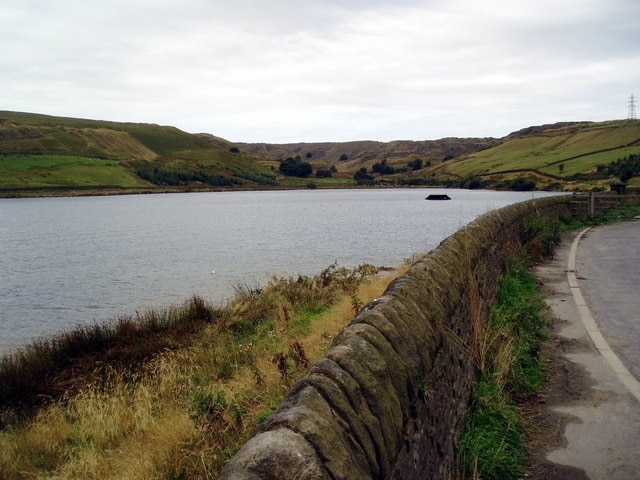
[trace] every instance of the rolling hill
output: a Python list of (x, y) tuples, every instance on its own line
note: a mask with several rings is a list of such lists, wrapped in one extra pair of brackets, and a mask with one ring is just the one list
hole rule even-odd
[[(640, 121), (624, 121), (559, 123), (525, 128), (502, 138), (444, 138), (439, 140), (378, 142), (368, 141), (282, 144), (234, 143), (207, 133), (191, 134), (170, 126), (70, 118), (28, 113), (0, 111), (0, 196), (115, 193), (244, 189), (329, 187), (353, 186), (357, 183), (372, 186), (430, 185), (475, 188), (513, 188), (515, 181), (527, 181), (529, 187), (563, 190), (607, 189), (616, 176), (606, 166), (622, 158), (640, 154)], [(288, 159), (309, 164), (313, 173), (304, 178), (280, 172), (281, 163)]]
[(359, 169), (363, 167), (371, 168), (373, 164), (385, 160), (388, 164), (399, 168), (406, 167), (408, 162), (420, 159), (424, 162), (439, 162), (446, 158), (452, 158), (478, 151), (496, 144), (499, 139), (491, 138), (443, 138), (445, 139), (419, 141), (399, 140), (388, 142), (364, 141), (312, 143), (277, 144), (239, 144), (248, 151), (278, 160), (299, 156), (317, 167), (330, 167), (334, 165), (338, 167), (338, 172), (347, 173), (350, 177)]
[(267, 167), (259, 162), (260, 158), (253, 154), (240, 151), (224, 140), (215, 137), (190, 134), (174, 127), (149, 124), (125, 123), (58, 117), (36, 114), (0, 111), (0, 189), (12, 193), (51, 189), (61, 191), (105, 190), (108, 194), (117, 189), (128, 191), (160, 191), (226, 188), (256, 188), (275, 184), (275, 174)]
[(462, 156), (439, 166), (436, 174), (440, 176), (452, 176), (460, 178), (476, 177), (493, 184), (519, 176), (532, 179), (542, 186), (559, 185), (565, 189), (579, 189), (606, 188), (616, 178), (598, 172), (598, 165), (607, 165), (619, 159), (640, 153), (640, 120), (624, 120), (623, 121), (562, 123), (531, 127), (512, 133), (491, 148)]
[[(565, 122), (524, 128), (501, 139), (489, 138), (448, 138), (431, 141), (416, 141), (274, 144), (242, 144), (246, 150), (277, 160), (294, 157), (313, 164), (315, 168), (337, 167), (337, 175), (351, 176), (364, 166), (369, 173), (374, 173), (376, 163), (384, 162), (385, 171), (379, 168), (377, 174), (369, 176), (369, 183), (385, 185), (437, 185), (476, 188), (482, 187), (504, 189), (512, 188), (514, 180), (527, 180), (530, 188), (561, 190), (607, 190), (616, 177), (598, 170), (598, 166), (607, 165), (619, 159), (640, 153), (640, 122), (632, 120), (603, 122)], [(413, 169), (410, 163), (421, 159), (422, 168)]]

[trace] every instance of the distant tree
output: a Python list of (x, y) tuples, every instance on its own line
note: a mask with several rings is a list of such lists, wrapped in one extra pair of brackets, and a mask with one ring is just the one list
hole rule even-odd
[(354, 174), (354, 178), (357, 180), (360, 178), (362, 178), (367, 175), (367, 169), (366, 167), (362, 167)]
[(599, 165), (597, 170), (609, 175), (616, 175), (621, 181), (625, 182), (634, 177), (640, 176), (640, 154), (630, 154), (630, 155), (616, 160), (607, 165), (603, 165), (601, 170)]
[(316, 177), (319, 178), (330, 178), (332, 175), (332, 173), (330, 169), (318, 169), (316, 172)]
[(381, 161), (383, 162), (375, 163), (372, 167), (373, 172), (383, 175), (389, 174), (393, 174), (395, 173), (395, 169), (391, 166), (387, 164), (387, 160), (385, 159)]
[(423, 160), (421, 159), (416, 159), (409, 162), (408, 163), (409, 169), (410, 167), (413, 171), (420, 170), (422, 167), (423, 169)]
[(308, 162), (304, 162), (300, 160), (299, 156), (295, 158), (290, 157), (280, 163), (279, 170), (280, 172), (287, 176), (306, 177), (312, 173), (312, 166)]
[(374, 178), (374, 177), (368, 174), (367, 171), (366, 167), (363, 167), (357, 171), (354, 175), (354, 179), (355, 179), (357, 184), (360, 185), (369, 185), (373, 184)]
[(536, 189), (536, 184), (533, 180), (526, 178), (522, 177), (518, 177), (510, 182), (510, 189), (517, 191), (530, 191)]
[(563, 163), (562, 163), (558, 165), (559, 172), (561, 173), (563, 172), (565, 168), (565, 164)]
[(483, 181), (479, 178), (474, 176), (470, 176), (464, 181), (463, 182), (461, 186), (463, 188), (469, 189), (471, 190), (484, 188), (485, 185)]
[(239, 153), (240, 151), (238, 147), (234, 146), (230, 148), (229, 147), (229, 151), (233, 153)]
[(347, 161), (348, 159), (348, 158), (347, 154), (343, 153), (340, 157), (339, 160), (342, 161)]
[(312, 158), (312, 152), (308, 152), (307, 151), (306, 156), (307, 159)]

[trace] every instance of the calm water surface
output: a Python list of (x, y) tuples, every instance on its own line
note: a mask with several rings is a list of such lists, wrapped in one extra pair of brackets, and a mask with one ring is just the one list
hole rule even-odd
[(532, 193), (449, 190), (452, 201), (425, 201), (426, 195), (441, 191), (422, 189), (386, 189), (382, 190), (332, 190), (202, 193), (69, 198), (0, 199), (0, 353), (38, 337), (72, 328), (80, 324), (111, 319), (120, 315), (181, 302), (195, 293), (217, 303), (233, 295), (232, 287), (240, 282), (259, 285), (273, 275), (315, 274), (334, 262), (349, 268), (366, 262), (384, 266), (395, 266), (414, 254), (432, 249), (445, 238), (478, 216), (501, 206), (532, 198)]

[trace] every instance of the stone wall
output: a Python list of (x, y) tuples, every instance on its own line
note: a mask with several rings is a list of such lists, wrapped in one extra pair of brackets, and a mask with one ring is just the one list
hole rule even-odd
[(567, 197), (551, 197), (521, 203), (490, 212), (447, 239), (434, 251), (417, 261), (406, 275), (393, 282), (381, 297), (371, 302), (335, 339), (331, 348), (294, 387), (280, 407), (259, 426), (253, 438), (230, 460), (221, 477), (228, 480), (287, 479), (452, 479), (456, 477), (457, 443), (468, 409), (471, 385), (474, 379), (476, 343), (486, 321), (488, 310), (494, 299), (507, 259), (518, 252), (524, 240), (521, 233), (522, 220), (533, 215), (556, 217), (569, 213)]

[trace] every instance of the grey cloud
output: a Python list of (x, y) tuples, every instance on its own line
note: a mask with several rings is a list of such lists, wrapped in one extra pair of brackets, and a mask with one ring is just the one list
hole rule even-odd
[(250, 0), (218, 1), (194, 0), (113, 0), (109, 2), (8, 0), (0, 9), (0, 41), (3, 46), (2, 73), (4, 108), (72, 116), (172, 124), (189, 131), (205, 131), (237, 141), (292, 141), (414, 138), (419, 139), (446, 136), (499, 136), (536, 122), (620, 118), (625, 115), (625, 99), (640, 83), (640, 61), (636, 45), (639, 3), (625, 0), (536, 0), (513, 1), (431, 0), (426, 1)]

